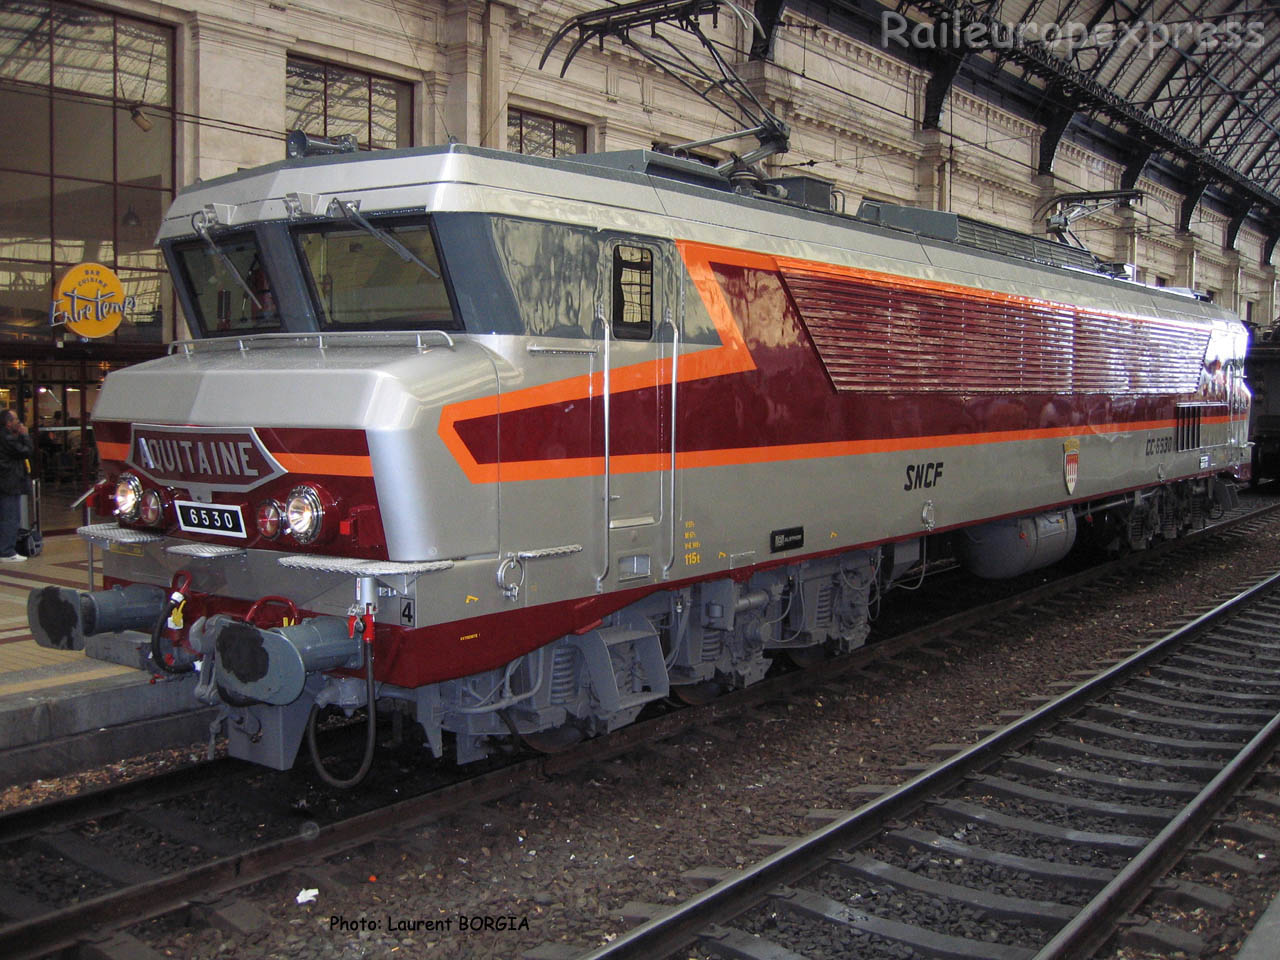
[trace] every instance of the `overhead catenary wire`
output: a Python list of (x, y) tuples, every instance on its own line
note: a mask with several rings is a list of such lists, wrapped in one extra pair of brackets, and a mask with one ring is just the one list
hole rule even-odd
[[(395, 14), (416, 67), (419, 72), (425, 75), (426, 71), (419, 60), (416, 47), (412, 41), (396, 0), (390, 0), (392, 9)], [(448, 140), (452, 141), (453, 137), (449, 130), (446, 113), (440, 108), (434, 90), (430, 90), (430, 95), (433, 114), (438, 118)]]
[[(779, 61), (776, 57), (771, 63), (778, 69), (838, 94), (842, 97), (900, 118), (912, 119), (911, 114), (816, 77), (809, 72), (807, 65), (808, 44), (806, 35), (803, 51), (805, 59), (805, 70), (800, 70)], [(995, 144), (1012, 143), (1034, 144), (1042, 135), (1039, 129), (1023, 135), (978, 141), (950, 129), (945, 133), (955, 141), (986, 150)], [(1051, 87), (1039, 88), (1038, 106), (1089, 114), (1090, 111), (1081, 111), (1078, 106), (1064, 97), (1055, 95)], [(1038, 172), (1036, 164), (1007, 155), (1006, 160), (1034, 173)], [(865, 159), (898, 155), (891, 151), (876, 155), (868, 155)], [(812, 25), (795, 25), (804, 28), (806, 33)], [(824, 162), (839, 162), (838, 158), (832, 159)]]

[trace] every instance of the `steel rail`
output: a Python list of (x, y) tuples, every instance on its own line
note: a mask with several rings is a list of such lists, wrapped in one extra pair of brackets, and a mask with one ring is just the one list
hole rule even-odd
[(1280, 742), (1280, 714), (1277, 714), (1185, 808), (1123, 868), (1117, 876), (1100, 892), (1034, 956), (1033, 960), (1082, 960), (1091, 956), (1111, 935), (1120, 921), (1141, 902), (1156, 881), (1178, 862), (1190, 845), (1268, 760)]
[[(991, 763), (997, 757), (1027, 743), (1045, 727), (1080, 708), (1099, 693), (1134, 674), (1175, 646), (1233, 613), (1237, 608), (1280, 587), (1280, 572), (1247, 589), (1147, 647), (895, 789), (719, 883), (694, 898), (618, 937), (615, 941), (583, 956), (580, 960), (652, 960), (684, 948), (712, 923), (724, 923), (751, 907), (777, 887), (793, 883), (812, 871), (814, 863), (877, 833), (886, 822), (904, 817), (923, 801)], [(1125, 880), (1123, 896), (1118, 888), (1108, 900), (1127, 903), (1136, 877), (1147, 879), (1169, 852), (1144, 859)], [(1163, 832), (1184, 838), (1199, 818), (1179, 815)], [(1245, 774), (1232, 766), (1215, 778), (1215, 797)], [(1257, 738), (1274, 739), (1280, 726), (1279, 716)], [(1035, 960), (1082, 955), (1077, 953), (1039, 955)], [(1115, 914), (1113, 905), (1106, 916)], [(1086, 929), (1081, 937), (1093, 934)]]
[(182, 871), (115, 891), (67, 907), (0, 927), (0, 956), (8, 960), (31, 960), (82, 943), (86, 930), (146, 919), (175, 910), (194, 900), (222, 893), (271, 876), (301, 861), (331, 855), (414, 821), (456, 809), (461, 805), (485, 802), (505, 795), (541, 771), (541, 758), (537, 758), (320, 828), (318, 833), (300, 832), (298, 836), (277, 840)]
[(13, 809), (0, 814), (0, 843), (10, 843), (30, 835), (46, 831), (52, 826), (105, 817), (142, 802), (191, 794), (192, 790), (204, 787), (211, 789), (230, 778), (243, 776), (244, 767), (240, 761), (224, 757), (195, 764), (187, 764), (139, 779), (88, 789), (82, 792), (42, 803)]
[[(1153, 549), (1062, 578), (885, 639), (824, 663), (818, 668), (769, 679), (701, 706), (686, 708), (578, 745), (571, 753), (532, 758), (347, 820), (321, 827), (318, 833), (278, 840), (143, 884), (107, 893), (75, 905), (0, 927), (0, 956), (10, 960), (29, 960), (81, 943), (87, 930), (147, 919), (175, 910), (196, 899), (223, 893), (279, 873), (299, 861), (333, 855), (410, 822), (447, 813), (465, 804), (497, 799), (535, 778), (562, 773), (588, 763), (599, 762), (788, 695), (818, 679), (822, 683), (894, 656), (927, 642), (990, 620), (994, 616), (1070, 590), (1148, 560), (1201, 537), (1280, 511), (1280, 503), (1217, 524)], [(0, 838), (8, 826), (21, 835), (42, 819), (110, 812), (120, 790), (132, 797), (151, 786), (194, 774), (190, 769), (165, 774), (0, 815)], [(854, 812), (853, 819), (887, 807), (891, 797), (925, 792), (922, 776)], [(943, 764), (950, 770), (964, 758), (991, 751), (993, 737), (1010, 737), (1015, 724)], [(1169, 636), (1178, 636), (1211, 620), (1220, 607)], [(1042, 716), (1082, 688), (1077, 688), (1031, 715)], [(648, 924), (619, 939), (613, 946), (620, 949)], [(1114, 668), (1112, 673), (1148, 654), (1145, 650)], [(786, 850), (759, 863), (753, 871), (775, 862)], [(827, 838), (845, 821), (837, 821), (821, 832)], [(627, 954), (604, 953), (599, 956), (654, 956), (643, 951)], [(1255, 593), (1278, 578), (1273, 578), (1239, 596)]]

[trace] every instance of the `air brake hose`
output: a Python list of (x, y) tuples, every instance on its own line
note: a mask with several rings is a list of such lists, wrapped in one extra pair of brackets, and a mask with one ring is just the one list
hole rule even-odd
[(376, 744), (376, 701), (373, 662), (373, 642), (371, 615), (365, 617), (364, 663), (367, 699), (367, 723), (364, 753), (360, 767), (351, 778), (343, 779), (333, 776), (325, 767), (317, 746), (316, 729), (320, 707), (313, 704), (307, 723), (307, 742), (313, 764), (318, 775), (325, 784), (338, 789), (349, 789), (361, 783), (371, 768)]
[(190, 587), (192, 579), (190, 574), (183, 569), (174, 574), (171, 583), (171, 591), (164, 604), (152, 630), (150, 648), (152, 661), (160, 671), (174, 675), (184, 674), (193, 670), (195, 663), (177, 664), (173, 654), (166, 655), (162, 649), (162, 639), (171, 615), (185, 600), (185, 593)]
[(284, 620), (284, 625), (297, 624), (301, 621), (298, 609), (295, 603), (287, 597), (275, 595), (265, 595), (256, 600), (245, 614), (245, 621), (256, 627), (255, 616), (264, 608), (273, 604), (286, 607), (288, 611), (288, 619)]

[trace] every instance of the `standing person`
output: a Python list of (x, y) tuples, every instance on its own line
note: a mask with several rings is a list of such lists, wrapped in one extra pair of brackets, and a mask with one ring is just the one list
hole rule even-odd
[(0, 562), (21, 562), (27, 559), (16, 551), (21, 498), (26, 486), (26, 462), (33, 452), (33, 445), (26, 426), (10, 408), (3, 413), (3, 425), (0, 429)]

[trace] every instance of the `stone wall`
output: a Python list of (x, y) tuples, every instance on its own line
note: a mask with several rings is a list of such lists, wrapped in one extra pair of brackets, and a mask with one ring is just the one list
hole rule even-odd
[[(414, 86), (414, 143), (461, 142), (506, 148), (508, 107), (540, 112), (587, 126), (587, 150), (613, 150), (698, 140), (732, 129), (732, 123), (618, 43), (583, 49), (561, 79), (565, 40), (542, 71), (537, 68), (544, 47), (564, 18), (593, 6), (578, 0), (547, 4), (523, 0), (502, 4), (454, 0), (188, 0), (160, 3), (125, 0), (115, 8), (177, 27), (178, 103), (184, 117), (179, 144), (179, 177), (188, 182), (279, 159), (283, 154), (286, 55), (297, 54), (409, 82)], [(711, 33), (760, 98), (792, 128), (792, 151), (767, 163), (771, 174), (807, 172), (834, 181), (850, 210), (864, 197), (947, 209), (1022, 231), (1043, 231), (1037, 210), (1058, 192), (1119, 188), (1122, 167), (1064, 138), (1049, 176), (1036, 175), (1042, 128), (976, 95), (953, 88), (938, 130), (921, 130), (927, 75), (876, 46), (854, 40), (788, 11), (776, 39), (773, 63), (745, 62), (749, 38), (736, 19), (725, 14)], [(1176, 230), (1182, 196), (1143, 178), (1147, 198), (1139, 209), (1115, 211), (1078, 224), (1077, 234), (1102, 257), (1135, 263), (1143, 280), (1212, 291), (1219, 301), (1266, 323), (1277, 313), (1275, 268), (1260, 262), (1264, 238), (1245, 227), (1232, 250), (1224, 248), (1228, 218), (1200, 204), (1185, 235)], [(741, 141), (700, 151), (718, 159), (751, 145)], [(706, 63), (705, 54), (686, 37), (680, 48)]]

